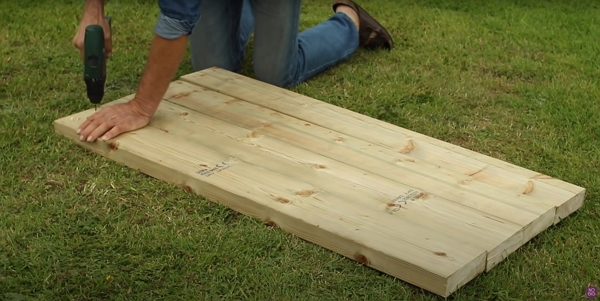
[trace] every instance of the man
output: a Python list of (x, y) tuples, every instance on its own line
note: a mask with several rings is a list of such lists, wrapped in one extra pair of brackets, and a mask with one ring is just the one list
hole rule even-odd
[[(347, 58), (360, 46), (370, 49), (392, 49), (393, 41), (386, 29), (360, 7), (350, 0), (335, 0), (333, 7), (335, 14), (327, 20), (298, 34), (301, 0), (183, 0), (159, 0), (160, 12), (146, 67), (134, 99), (126, 103), (109, 106), (98, 111), (81, 124), (77, 131), (82, 141), (92, 142), (98, 139), (107, 140), (124, 133), (144, 127), (149, 123), (179, 66), (189, 39), (194, 71), (214, 66), (234, 71), (240, 68), (245, 46), (251, 31), (254, 30), (254, 66), (257, 79), (279, 86), (292, 86), (307, 79)], [(84, 14), (73, 42), (82, 52), (85, 27), (92, 24), (101, 24), (108, 33), (108, 25), (104, 20), (104, 0), (86, 0)], [(112, 54), (111, 36), (107, 34), (107, 55)]]

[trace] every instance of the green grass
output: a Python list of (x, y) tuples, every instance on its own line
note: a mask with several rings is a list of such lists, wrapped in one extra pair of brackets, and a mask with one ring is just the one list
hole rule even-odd
[[(302, 240), (172, 186), (87, 152), (53, 133), (52, 120), (90, 108), (84, 92), (79, 56), (71, 41), (79, 19), (82, 1), (0, 1), (0, 299), (13, 300), (264, 300), (439, 300), (436, 296)], [(586, 285), (600, 285), (600, 209), (599, 205), (600, 129), (600, 1), (523, 0), (460, 1), (366, 0), (361, 3), (386, 25), (395, 37), (396, 47), (391, 53), (357, 52), (351, 59), (291, 90), (580, 185), (588, 189), (584, 208), (560, 224), (539, 235), (490, 272), (465, 286), (449, 299), (456, 300), (583, 300)], [(107, 11), (114, 19), (114, 57), (110, 59), (106, 100), (133, 94), (144, 65), (157, 11), (156, 1), (109, 1)], [(331, 10), (328, 2), (313, 0), (303, 3), (302, 28), (309, 27), (330, 16)], [(187, 57), (177, 76), (192, 72)], [(248, 60), (244, 70), (252, 70)]]

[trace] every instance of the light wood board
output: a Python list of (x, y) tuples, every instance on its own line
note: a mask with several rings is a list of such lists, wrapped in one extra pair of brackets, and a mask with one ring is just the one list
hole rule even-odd
[[(221, 69), (213, 68), (183, 76), (172, 83), (150, 125), (139, 130), (121, 135), (107, 142), (81, 143), (75, 130), (93, 110), (86, 110), (54, 121), (55, 131), (87, 149), (156, 178), (175, 184), (242, 213), (256, 218), (371, 267), (442, 296), (448, 296), (480, 274), (491, 269), (533, 237), (580, 208), (583, 204), (585, 188), (499, 160), (308, 97)], [(133, 95), (106, 104), (128, 101)]]

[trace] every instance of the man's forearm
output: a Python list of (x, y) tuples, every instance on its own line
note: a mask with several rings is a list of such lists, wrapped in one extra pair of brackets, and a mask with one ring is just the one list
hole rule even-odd
[(151, 44), (150, 51), (146, 67), (143, 74), (134, 100), (149, 116), (153, 115), (161, 101), (179, 66), (185, 52), (185, 48), (187, 44), (188, 36), (186, 35), (176, 39), (165, 39), (155, 34)]
[(84, 6), (84, 15), (94, 16), (104, 16), (104, 0), (86, 0)]

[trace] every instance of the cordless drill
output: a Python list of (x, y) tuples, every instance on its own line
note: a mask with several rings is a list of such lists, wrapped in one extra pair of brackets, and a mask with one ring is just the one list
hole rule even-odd
[[(84, 79), (87, 89), (87, 95), (96, 110), (98, 104), (101, 102), (104, 95), (104, 88), (106, 80), (106, 60), (104, 31), (101, 25), (90, 25), (86, 27), (84, 39)], [(111, 27), (111, 17), (104, 17), (108, 22), (110, 29)]]

